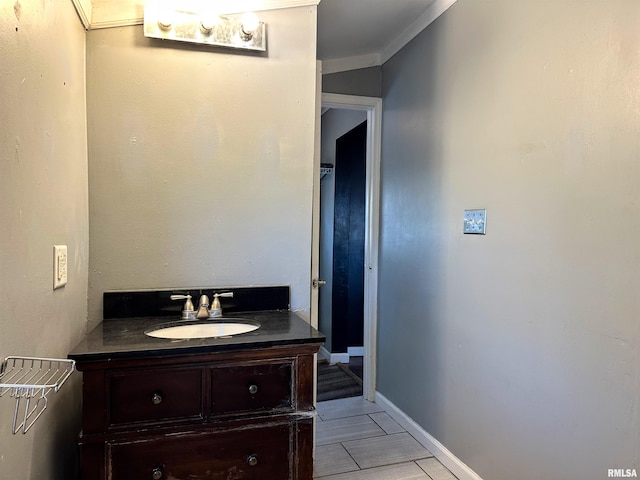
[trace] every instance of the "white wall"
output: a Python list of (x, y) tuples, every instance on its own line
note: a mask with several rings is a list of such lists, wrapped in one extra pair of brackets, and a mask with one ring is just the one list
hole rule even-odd
[[(630, 0), (564, 1), (460, 0), (383, 67), (383, 132), (378, 384), (379, 390), (486, 480), (604, 479), (608, 468), (640, 468), (640, 253), (640, 134), (640, 3)], [(487, 236), (462, 235), (463, 209), (487, 208)]]
[(314, 141), (316, 6), (264, 12), (259, 15), (268, 25), (268, 54), (260, 55), (146, 39), (140, 26), (88, 32), (88, 93), (91, 251), (90, 268), (89, 322), (93, 324), (100, 320), (103, 290), (122, 289), (283, 284), (292, 286), (292, 308), (309, 316), (312, 182)]
[[(70, 1), (21, 0), (0, 2), (0, 233), (0, 360), (10, 355), (64, 358), (85, 332), (87, 301), (88, 241), (87, 153), (85, 102), (85, 33)], [(79, 430), (80, 396), (80, 375), (75, 374), (59, 392), (50, 395), (48, 408), (27, 434), (11, 435), (15, 401), (7, 394), (0, 399), (0, 480), (44, 479), (67, 480), (74, 478), (76, 471), (76, 437)], [(68, 244), (68, 285), (53, 292), (53, 244)]]
[[(324, 346), (330, 353), (331, 351), (333, 267), (334, 202), (335, 198), (335, 174), (330, 174), (321, 179), (320, 250), (320, 278), (327, 282), (319, 291), (319, 330), (326, 335), (327, 340)], [(321, 162), (335, 165), (336, 140), (367, 119), (366, 112), (361, 111), (332, 108), (322, 115), (321, 148)]]

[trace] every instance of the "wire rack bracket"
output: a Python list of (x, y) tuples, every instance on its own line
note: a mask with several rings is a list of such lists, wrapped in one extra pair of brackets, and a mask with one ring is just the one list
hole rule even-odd
[(46, 396), (52, 392), (57, 392), (75, 369), (75, 360), (46, 358), (9, 356), (5, 358), (0, 368), (0, 398), (6, 394), (16, 400), (13, 423), (13, 435), (20, 431), (24, 434), (31, 428), (47, 407), (48, 401)]

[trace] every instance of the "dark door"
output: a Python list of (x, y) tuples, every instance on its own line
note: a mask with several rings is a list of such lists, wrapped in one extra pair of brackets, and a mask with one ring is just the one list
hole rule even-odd
[(366, 121), (336, 140), (334, 233), (333, 260), (332, 322), (332, 352), (340, 353), (347, 352), (348, 346), (363, 346), (364, 264), (366, 170), (366, 151), (367, 123)]

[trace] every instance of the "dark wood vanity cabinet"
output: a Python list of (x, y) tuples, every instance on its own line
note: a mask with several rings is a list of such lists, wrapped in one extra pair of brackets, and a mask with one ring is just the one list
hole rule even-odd
[(313, 397), (314, 356), (320, 344), (302, 344), (241, 351), (158, 357), (143, 357), (79, 362), (77, 366), (83, 373), (83, 429), (80, 436), (82, 479), (87, 480), (216, 480), (220, 479), (311, 480), (313, 475), (312, 453), (314, 412)]

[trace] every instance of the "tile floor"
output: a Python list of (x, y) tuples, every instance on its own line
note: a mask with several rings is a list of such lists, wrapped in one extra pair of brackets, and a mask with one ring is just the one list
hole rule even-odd
[(457, 480), (455, 476), (448, 470), (427, 450), (377, 405), (366, 401), (360, 396), (317, 403), (318, 414), (316, 426), (316, 444), (314, 468), (314, 477), (318, 480)]

